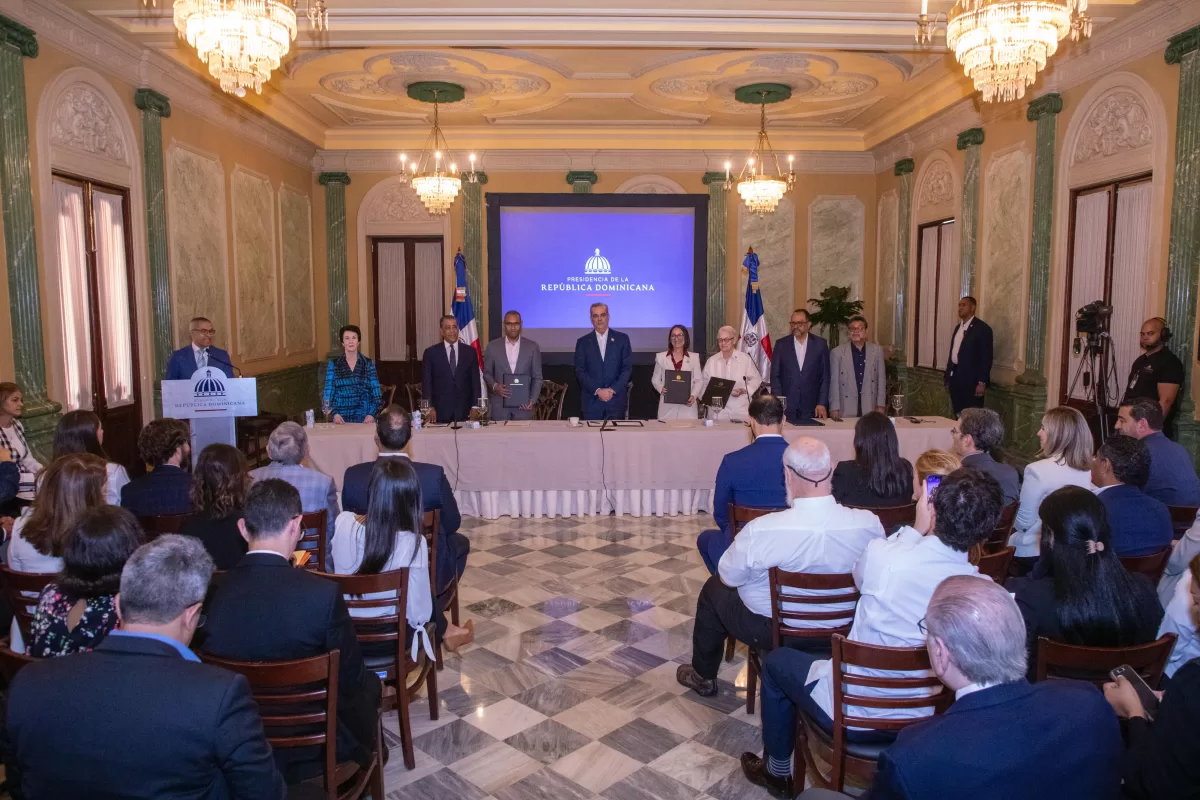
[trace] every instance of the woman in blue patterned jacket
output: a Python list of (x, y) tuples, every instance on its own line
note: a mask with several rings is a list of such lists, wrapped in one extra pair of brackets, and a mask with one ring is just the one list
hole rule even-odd
[(361, 332), (355, 324), (341, 327), (340, 338), (344, 352), (328, 362), (322, 407), (332, 412), (334, 423), (373, 423), (381, 404), (381, 389), (374, 363), (359, 351)]

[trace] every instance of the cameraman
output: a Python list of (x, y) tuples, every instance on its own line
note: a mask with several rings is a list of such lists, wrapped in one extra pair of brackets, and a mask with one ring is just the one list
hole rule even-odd
[(1140, 344), (1145, 352), (1133, 362), (1126, 391), (1122, 402), (1126, 404), (1138, 398), (1148, 398), (1158, 401), (1165, 415), (1169, 418), (1172, 407), (1184, 379), (1184, 369), (1181, 360), (1166, 348), (1166, 343), (1170, 340), (1171, 334), (1163, 318), (1155, 317), (1144, 322), (1140, 330)]

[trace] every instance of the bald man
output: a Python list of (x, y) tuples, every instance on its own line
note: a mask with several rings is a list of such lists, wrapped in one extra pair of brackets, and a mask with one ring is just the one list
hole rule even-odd
[(717, 341), (719, 350), (705, 363), (702, 373), (702, 397), (707, 391), (709, 380), (713, 378), (732, 380), (736, 383), (730, 397), (718, 417), (722, 420), (735, 419), (744, 421), (748, 419), (749, 400), (762, 384), (762, 377), (752, 358), (747, 354), (736, 349), (740, 337), (732, 326), (722, 326), (718, 332)]
[(1138, 398), (1148, 398), (1158, 402), (1169, 422), (1174, 403), (1184, 379), (1184, 368), (1180, 359), (1167, 349), (1166, 345), (1172, 336), (1163, 318), (1155, 317), (1145, 321), (1141, 327), (1139, 338), (1144, 353), (1133, 362), (1122, 404), (1125, 405)]

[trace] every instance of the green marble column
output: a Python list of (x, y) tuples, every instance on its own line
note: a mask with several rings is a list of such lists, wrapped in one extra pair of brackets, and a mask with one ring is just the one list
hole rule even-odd
[(322, 172), (317, 180), (325, 188), (327, 264), (329, 338), (332, 354), (340, 352), (340, 344), (337, 340), (338, 330), (349, 322), (347, 249), (348, 245), (345, 202), (345, 189), (350, 183), (350, 176), (343, 172)]
[(961, 295), (975, 295), (977, 265), (977, 247), (980, 182), (980, 146), (984, 140), (984, 131), (980, 128), (972, 128), (959, 133), (957, 139), (957, 149), (965, 152), (964, 166), (962, 211), (959, 228), (960, 244), (960, 257)]
[(38, 267), (31, 180), (31, 163), (23, 58), (37, 58), (39, 48), (33, 30), (0, 15), (0, 190), (11, 320), (11, 336), (14, 354), (15, 380), (23, 390), (25, 406), (23, 422), (30, 445), (43, 463), (49, 458), (54, 431), (61, 405), (50, 400), (47, 394)]
[(583, 194), (588, 194), (592, 193), (592, 187), (598, 180), (597, 174), (593, 171), (571, 171), (567, 173), (566, 182), (573, 187), (574, 193)]
[(159, 407), (158, 382), (165, 373), (167, 362), (174, 347), (166, 218), (164, 157), (162, 139), (162, 119), (170, 116), (171, 108), (167, 97), (148, 88), (140, 88), (135, 91), (135, 104), (142, 112), (144, 190), (146, 206), (146, 218), (155, 384), (156, 388), (156, 407)]
[(463, 172), (461, 176), (463, 191), (462, 214), (462, 249), (466, 265), (466, 277), (468, 292), (471, 297), (479, 324), (480, 339), (487, 340), (487, 329), (483, 322), (487, 307), (482, 290), (483, 241), (482, 230), (483, 221), (482, 210), (483, 187), (489, 181), (485, 172), (477, 171), (475, 184), (468, 181), (468, 173)]
[(1035, 166), (1029, 272), (1027, 331), (1025, 343), (1025, 371), (1015, 379), (1017, 383), (1028, 386), (1046, 386), (1045, 361), (1049, 295), (1052, 219), (1054, 196), (1056, 121), (1064, 105), (1060, 94), (1049, 93), (1031, 102), (1027, 109), (1027, 120), (1036, 124)]
[(900, 364), (906, 364), (906, 334), (907, 330), (906, 307), (910, 258), (911, 234), (910, 230), (912, 204), (914, 160), (909, 157), (896, 162), (894, 166), (894, 175), (900, 178), (898, 211), (896, 281), (896, 306), (894, 314), (894, 330), (893, 334), (894, 350), (892, 358)]
[(1171, 38), (1165, 53), (1166, 64), (1180, 66), (1174, 179), (1169, 246), (1165, 317), (1174, 332), (1173, 348), (1184, 365), (1185, 377), (1178, 399), (1177, 440), (1190, 449), (1194, 460), (1200, 461), (1200, 425), (1195, 418), (1195, 403), (1191, 392), (1192, 361), (1195, 356), (1197, 279), (1200, 268), (1200, 51), (1200, 26)]
[(726, 174), (722, 172), (706, 172), (702, 181), (709, 189), (708, 228), (706, 327), (706, 351), (710, 356), (719, 349), (716, 340), (719, 328), (726, 323), (727, 250), (726, 243), (727, 210), (726, 195)]

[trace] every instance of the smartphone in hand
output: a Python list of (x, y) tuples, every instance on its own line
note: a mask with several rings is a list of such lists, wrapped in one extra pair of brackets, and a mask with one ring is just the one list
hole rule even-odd
[(1118, 677), (1124, 677), (1133, 686), (1146, 713), (1147, 719), (1152, 721), (1159, 704), (1158, 697), (1139, 674), (1130, 665), (1122, 665), (1110, 671), (1110, 675), (1115, 682)]
[(942, 475), (928, 475), (925, 480), (926, 493), (929, 498), (932, 499), (935, 491), (940, 485), (942, 479)]

